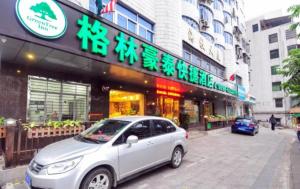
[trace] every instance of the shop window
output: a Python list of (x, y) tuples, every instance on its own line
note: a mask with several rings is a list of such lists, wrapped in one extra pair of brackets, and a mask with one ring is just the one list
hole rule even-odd
[(185, 111), (190, 117), (190, 123), (193, 124), (199, 123), (199, 106), (192, 101), (190, 100), (185, 100), (184, 103), (184, 107)]
[(173, 98), (165, 96), (159, 96), (157, 99), (157, 106), (156, 115), (167, 118), (174, 121), (174, 122), (178, 122), (179, 114), (179, 99), (175, 98)]
[(278, 108), (282, 108), (283, 106), (283, 99), (281, 98), (276, 98), (275, 101), (275, 107)]
[(280, 74), (280, 66), (278, 65), (274, 66), (271, 66), (271, 73), (272, 75), (276, 75)]
[(144, 115), (144, 96), (143, 94), (130, 92), (114, 90), (110, 90), (109, 107), (109, 116), (110, 118), (115, 117), (133, 115)]
[(153, 135), (159, 135), (168, 133), (173, 132), (177, 129), (170, 123), (170, 122), (162, 120), (153, 120)]
[(269, 43), (273, 43), (278, 42), (278, 34), (276, 33), (269, 35)]
[(282, 90), (281, 86), (281, 82), (272, 82), (272, 91), (281, 91)]
[(29, 101), (28, 106), (28, 111), (27, 113), (29, 121), (42, 122), (50, 120), (64, 120), (68, 119), (75, 120), (87, 120), (87, 113), (89, 109), (90, 85), (86, 84), (82, 84), (73, 82), (63, 82), (47, 78), (43, 78), (39, 77), (29, 76), (28, 87), (28, 97)]
[(279, 49), (273, 49), (275, 50), (271, 50), (270, 53), (270, 59), (280, 58), (279, 57)]

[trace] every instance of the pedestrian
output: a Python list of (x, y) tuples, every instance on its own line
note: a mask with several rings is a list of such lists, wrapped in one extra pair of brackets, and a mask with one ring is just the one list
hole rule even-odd
[(188, 130), (189, 120), (189, 116), (185, 111), (184, 107), (180, 107), (179, 118), (180, 127), (185, 128), (183, 129)]
[(269, 120), (269, 121), (271, 124), (271, 128), (274, 132), (275, 129), (275, 126), (277, 122), (276, 119), (273, 114), (272, 114)]

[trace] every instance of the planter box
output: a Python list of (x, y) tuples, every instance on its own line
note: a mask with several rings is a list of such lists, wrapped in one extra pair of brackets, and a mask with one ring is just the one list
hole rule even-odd
[(3, 138), (7, 137), (6, 136), (6, 128), (2, 126), (0, 126), (0, 139)]
[(75, 135), (80, 133), (85, 130), (85, 126), (82, 126), (78, 127), (63, 127), (59, 128), (47, 127), (40, 127), (29, 129), (27, 132), (27, 137), (31, 139), (32, 138), (40, 138), (49, 137), (62, 136), (66, 136)]

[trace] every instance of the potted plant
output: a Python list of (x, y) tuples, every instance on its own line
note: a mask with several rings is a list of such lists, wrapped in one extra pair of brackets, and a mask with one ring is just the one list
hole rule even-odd
[(4, 124), (5, 118), (1, 116), (0, 117), (0, 127), (3, 126), (4, 126)]

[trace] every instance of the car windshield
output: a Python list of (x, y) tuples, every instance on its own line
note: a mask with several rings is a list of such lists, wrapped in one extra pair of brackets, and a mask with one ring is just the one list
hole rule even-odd
[(236, 123), (237, 122), (250, 123), (252, 121), (249, 119), (241, 118), (237, 118), (239, 119), (236, 119)]
[(84, 131), (79, 135), (76, 137), (83, 140), (90, 141), (97, 143), (101, 143), (110, 141), (113, 137), (119, 133), (124, 127), (130, 123), (129, 121), (113, 120), (105, 120), (95, 124), (90, 128)]

